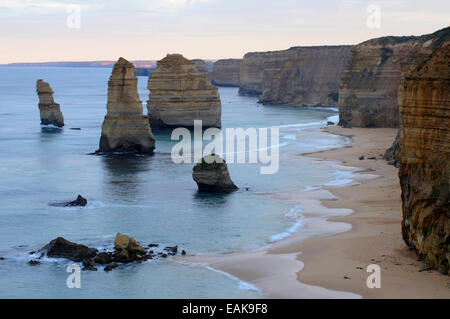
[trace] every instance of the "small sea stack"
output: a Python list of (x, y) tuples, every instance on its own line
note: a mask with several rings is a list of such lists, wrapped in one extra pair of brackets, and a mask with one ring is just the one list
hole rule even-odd
[(232, 181), (230, 177), (226, 162), (219, 156), (214, 154), (206, 156), (198, 163), (194, 166), (193, 171), (193, 180), (197, 183), (199, 191), (201, 192), (224, 193), (231, 192), (238, 189), (238, 188)]
[(36, 85), (36, 90), (39, 98), (39, 102), (38, 106), (40, 111), (41, 125), (53, 125), (59, 127), (64, 127), (64, 120), (63, 115), (60, 109), (60, 105), (55, 102), (53, 96), (54, 93), (52, 89), (49, 84), (41, 79), (38, 79)]
[(149, 120), (152, 128), (189, 127), (194, 127), (194, 120), (202, 120), (203, 128), (212, 127), (221, 127), (221, 103), (218, 89), (213, 85), (205, 74), (200, 73), (196, 67), (194, 62), (185, 58), (179, 54), (172, 54), (157, 62), (157, 67), (148, 81), (148, 88), (150, 91), (149, 100), (147, 104)]
[(114, 66), (108, 85), (108, 93), (107, 114), (105, 117), (102, 128), (102, 135), (100, 141), (100, 147), (96, 154), (116, 152), (152, 154), (155, 147), (155, 141), (147, 117), (143, 115), (143, 110), (142, 103), (139, 98), (137, 88), (137, 78), (134, 72), (134, 65), (125, 59), (121, 57)]

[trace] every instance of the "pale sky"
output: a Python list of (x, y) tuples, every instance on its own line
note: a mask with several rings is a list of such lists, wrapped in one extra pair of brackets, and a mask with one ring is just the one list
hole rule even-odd
[[(291, 46), (318, 45), (356, 44), (371, 38), (389, 35), (419, 35), (433, 32), (450, 25), (450, 0), (401, 0), (395, 1), (345, 0), (340, 1), (322, 0), (166, 0), (66, 0), (0, 0), (0, 63), (23, 62), (113, 60), (121, 56), (131, 60), (145, 60), (160, 59), (168, 53), (180, 53), (189, 58), (217, 59), (222, 58), (238, 58), (251, 51), (285, 50)], [(379, 22), (379, 28), (368, 28), (367, 19)], [(379, 21), (374, 14), (374, 8), (380, 8)], [(80, 9), (79, 21), (74, 8)]]

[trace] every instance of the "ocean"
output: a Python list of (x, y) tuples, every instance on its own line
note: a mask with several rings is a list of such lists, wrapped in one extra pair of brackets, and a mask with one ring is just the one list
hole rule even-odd
[[(35, 68), (5, 67), (0, 70), (0, 255), (6, 259), (0, 261), (0, 298), (258, 298), (262, 296), (258, 288), (208, 266), (181, 262), (182, 258), (150, 261), (122, 266), (108, 273), (100, 269), (95, 272), (83, 271), (81, 275), (81, 289), (68, 289), (66, 267), (73, 262), (60, 259), (44, 258), (39, 266), (30, 266), (27, 262), (33, 257), (29, 252), (40, 248), (58, 236), (99, 249), (112, 248), (115, 234), (121, 232), (132, 236), (142, 243), (156, 243), (169, 246), (177, 245), (190, 255), (227, 253), (257, 249), (302, 231), (301, 208), (282, 201), (276, 196), (287, 192), (306, 190), (323, 185), (335, 185), (348, 182), (349, 177), (326, 162), (315, 161), (300, 154), (339, 147), (348, 142), (345, 138), (314, 129), (337, 119), (337, 110), (332, 108), (310, 108), (283, 106), (264, 106), (257, 103), (257, 98), (238, 96), (238, 88), (219, 88), (222, 104), (222, 128), (280, 128), (280, 168), (276, 175), (260, 175), (260, 164), (229, 164), (230, 176), (241, 190), (225, 195), (199, 194), (192, 178), (192, 164), (174, 164), (169, 153), (177, 141), (172, 141), (168, 132), (155, 134), (156, 147), (154, 156), (96, 156), (88, 154), (98, 149), (102, 122), (106, 113), (107, 85), (111, 68)], [(37, 79), (48, 81), (55, 92), (55, 101), (60, 104), (65, 120), (65, 129), (41, 128), (35, 84)], [(50, 203), (74, 200), (79, 193), (89, 201), (87, 207), (77, 208), (53, 207)], [(146, 77), (139, 77), (139, 92), (145, 112), (148, 96)]]

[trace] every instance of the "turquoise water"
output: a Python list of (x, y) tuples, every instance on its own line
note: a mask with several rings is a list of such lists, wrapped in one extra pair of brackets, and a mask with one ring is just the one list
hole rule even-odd
[[(341, 137), (305, 130), (336, 115), (336, 110), (300, 108), (281, 106), (263, 106), (256, 103), (256, 98), (238, 96), (236, 88), (219, 88), (223, 109), (222, 127), (280, 127), (280, 170), (275, 175), (261, 175), (257, 164), (229, 164), (231, 177), (242, 190), (226, 195), (199, 195), (191, 175), (193, 164), (174, 164), (169, 156), (174, 143), (167, 134), (155, 134), (157, 142), (155, 155), (150, 157), (109, 157), (86, 155), (97, 149), (106, 108), (107, 83), (111, 70), (90, 68), (0, 68), (0, 255), (8, 258), (0, 263), (0, 297), (45, 298), (49, 297), (68, 298), (132, 297), (139, 298), (257, 298), (260, 293), (237, 279), (193, 265), (184, 265), (171, 260), (150, 262), (125, 266), (111, 272), (82, 272), (82, 289), (67, 289), (65, 268), (69, 263), (63, 260), (50, 259), (35, 268), (28, 265), (29, 251), (39, 248), (58, 236), (99, 248), (110, 247), (117, 232), (127, 233), (143, 243), (160, 243), (164, 245), (179, 245), (190, 254), (209, 254), (253, 249), (266, 244), (293, 226), (295, 221), (284, 216), (292, 207), (285, 203), (274, 199), (274, 194), (303, 189), (308, 186), (324, 184), (336, 178), (334, 169), (299, 156), (298, 154), (334, 147), (345, 142)], [(41, 78), (50, 83), (55, 92), (55, 101), (61, 105), (66, 124), (63, 130), (41, 129), (34, 82)], [(80, 193), (90, 201), (86, 208), (67, 208), (48, 206), (52, 202), (72, 200)], [(148, 96), (145, 77), (139, 77), (139, 93), (145, 106)]]

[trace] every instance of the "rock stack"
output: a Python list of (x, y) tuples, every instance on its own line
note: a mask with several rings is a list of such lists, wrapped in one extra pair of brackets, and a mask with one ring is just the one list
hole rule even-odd
[(406, 78), (404, 87), (405, 95), (400, 109), (402, 114), (401, 159), (399, 174), (402, 191), (403, 214), (402, 229), (403, 240), (430, 266), (450, 275), (450, 123), (450, 42), (447, 42), (433, 53), (430, 59), (419, 67)]
[(210, 192), (221, 193), (234, 191), (239, 188), (232, 182), (230, 177), (226, 162), (220, 156), (216, 155), (211, 155), (203, 157), (201, 161), (194, 166), (193, 171), (193, 179), (197, 184), (200, 192)]
[(102, 128), (102, 135), (100, 141), (100, 147), (97, 153), (120, 152), (127, 152), (149, 154), (153, 153), (155, 146), (155, 141), (150, 128), (147, 117), (143, 115), (142, 103), (139, 98), (137, 90), (137, 78), (134, 72), (134, 65), (121, 57), (114, 66), (108, 85), (108, 93), (107, 114), (105, 117)]
[(221, 127), (221, 104), (218, 89), (212, 85), (209, 79), (198, 71), (193, 62), (185, 58), (179, 54), (172, 54), (159, 61), (157, 67), (148, 81), (148, 88), (150, 92), (148, 104), (148, 116), (152, 128), (175, 127), (193, 127), (195, 120), (203, 120), (203, 127)]
[(39, 97), (39, 106), (41, 121), (41, 125), (54, 125), (58, 127), (64, 127), (64, 120), (63, 115), (60, 109), (60, 105), (54, 102), (53, 91), (49, 84), (41, 79), (38, 79), (36, 86), (36, 90)]

